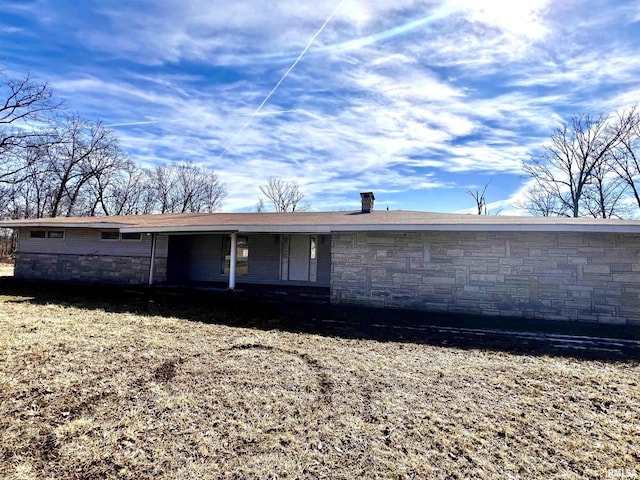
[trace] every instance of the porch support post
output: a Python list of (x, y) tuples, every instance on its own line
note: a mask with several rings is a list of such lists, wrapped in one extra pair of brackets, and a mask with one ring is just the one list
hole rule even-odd
[(155, 262), (156, 254), (157, 234), (153, 233), (151, 236), (151, 250), (150, 261), (149, 274), (148, 285), (153, 285), (155, 273)]
[(230, 236), (231, 240), (230, 244), (230, 262), (229, 279), (229, 283), (228, 287), (231, 291), (235, 289), (236, 281), (237, 247), (237, 232), (233, 232)]

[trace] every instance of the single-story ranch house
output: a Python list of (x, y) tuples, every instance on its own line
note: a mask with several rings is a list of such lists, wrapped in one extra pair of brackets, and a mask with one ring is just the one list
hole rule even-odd
[(6, 220), (0, 226), (17, 229), (18, 235), (15, 269), (16, 278), (99, 283), (189, 285), (224, 283), (230, 290), (245, 284), (312, 286), (325, 288), (332, 303), (474, 313), (640, 325), (640, 221), (535, 217), (488, 216), (405, 211), (373, 211), (373, 193), (363, 193), (361, 211), (273, 213), (158, 214), (154, 215)]

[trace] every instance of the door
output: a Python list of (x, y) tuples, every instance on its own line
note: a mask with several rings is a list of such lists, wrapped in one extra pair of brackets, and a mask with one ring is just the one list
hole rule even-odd
[(298, 281), (310, 281), (310, 237), (307, 235), (290, 235), (289, 252), (289, 280)]

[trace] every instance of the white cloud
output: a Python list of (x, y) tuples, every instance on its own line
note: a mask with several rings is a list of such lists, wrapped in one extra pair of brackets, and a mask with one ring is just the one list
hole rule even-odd
[(531, 69), (525, 74), (509, 83), (514, 86), (568, 86), (574, 89), (587, 87), (592, 88), (596, 84), (611, 82), (620, 83), (635, 83), (640, 72), (640, 58), (633, 49), (625, 48), (614, 51), (602, 52), (593, 50), (577, 56), (569, 54), (558, 62), (543, 63)]
[[(254, 119), (241, 138), (221, 161), (217, 160), (219, 154), (244, 122), (241, 112), (249, 112), (253, 108), (234, 94), (232, 85), (223, 96), (212, 92), (194, 94), (193, 88), (175, 87), (175, 79), (135, 77), (136, 81), (109, 82), (93, 77), (58, 82), (55, 87), (76, 99), (96, 102), (96, 109), (106, 101), (116, 108), (121, 118), (111, 119), (115, 123), (140, 123), (129, 129), (120, 129), (123, 147), (135, 153), (133, 157), (150, 166), (161, 158), (189, 159), (212, 166), (229, 186), (230, 195), (226, 208), (252, 208), (259, 193), (257, 187), (276, 172), (278, 176), (297, 179), (305, 188), (314, 205), (329, 185), (338, 190), (369, 188), (379, 191), (405, 190), (447, 187), (446, 181), (435, 178), (416, 180), (416, 173), (397, 171), (397, 167), (438, 169), (442, 171), (494, 170), (518, 171), (520, 158), (528, 150), (505, 138), (514, 131), (496, 130), (494, 135), (483, 124), (486, 120), (520, 123), (531, 116), (531, 101), (515, 96), (487, 100), (469, 97), (467, 93), (434, 76), (415, 62), (403, 62), (395, 68), (388, 68), (390, 62), (364, 62), (355, 69), (340, 75), (312, 68), (316, 80), (330, 90), (335, 83), (339, 90), (345, 85), (361, 93), (340, 99), (337, 108), (325, 113), (325, 103), (312, 95), (297, 98), (301, 103), (285, 119), (275, 116)], [(493, 145), (481, 142), (456, 146), (451, 143), (455, 138), (481, 132)], [(257, 101), (261, 96), (255, 91), (247, 96)], [(272, 110), (285, 109), (283, 105), (272, 104)], [(299, 85), (294, 80), (293, 91)], [(102, 93), (95, 99), (95, 91)]]
[(92, 118), (101, 118), (118, 130), (123, 146), (142, 163), (189, 159), (214, 167), (229, 186), (228, 209), (252, 208), (258, 196), (257, 186), (273, 175), (299, 180), (314, 207), (352, 201), (353, 191), (368, 187), (391, 196), (399, 191), (450, 188), (449, 172), (519, 173), (521, 163), (547, 139), (552, 127), (573, 108), (607, 108), (640, 98), (635, 84), (640, 68), (637, 46), (623, 40), (591, 42), (588, 34), (611, 24), (615, 12), (595, 19), (571, 3), (546, 0), (499, 1), (346, 0), (317, 42), (265, 107), (262, 116), (254, 117), (222, 160), (220, 154), (337, 4), (287, 0), (276, 2), (169, 1), (95, 4), (100, 21), (77, 23), (69, 13), (75, 3), (58, 13), (45, 2), (32, 12), (45, 23), (76, 32), (76, 39), (103, 62), (87, 69), (73, 64), (48, 79), (71, 107)]
[(548, 28), (545, 24), (544, 16), (551, 0), (448, 0), (452, 7), (457, 7), (465, 12), (465, 16), (471, 21), (481, 23), (501, 30), (515, 36), (523, 36), (537, 40), (543, 38), (548, 32)]

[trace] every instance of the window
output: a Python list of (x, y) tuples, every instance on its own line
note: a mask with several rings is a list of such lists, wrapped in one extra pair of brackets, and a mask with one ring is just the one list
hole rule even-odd
[(127, 241), (139, 241), (143, 238), (141, 233), (120, 233), (116, 231), (105, 231), (100, 233), (101, 240), (114, 241), (122, 240)]
[[(249, 254), (248, 241), (247, 237), (237, 237), (236, 258), (236, 275), (239, 276), (248, 274), (248, 260)], [(223, 265), (222, 274), (229, 275), (230, 271), (231, 245), (231, 241), (230, 237), (226, 236), (223, 239)]]
[(317, 256), (317, 251), (316, 238), (312, 236), (310, 238), (310, 258), (311, 260), (315, 260)]
[(141, 240), (142, 236), (141, 233), (122, 233), (120, 236), (121, 240)]
[(46, 238), (53, 239), (65, 239), (64, 230), (55, 230), (49, 231), (39, 230), (37, 231), (30, 231), (30, 238), (35, 238), (42, 239)]

